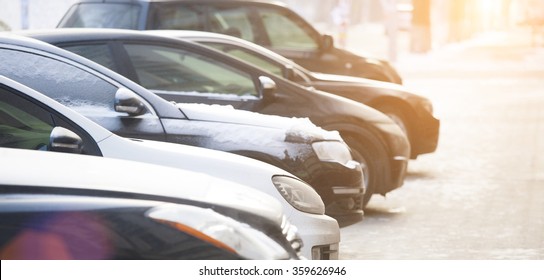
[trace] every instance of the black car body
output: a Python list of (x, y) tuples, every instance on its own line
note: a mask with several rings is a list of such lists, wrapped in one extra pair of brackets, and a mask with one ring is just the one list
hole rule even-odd
[(321, 34), (309, 23), (299, 15), (279, 2), (250, 0), (86, 0), (75, 4), (70, 8), (58, 25), (60, 27), (116, 28), (143, 30), (166, 29), (177, 29), (207, 31), (233, 35), (271, 49), (295, 61), (307, 69), (318, 72), (355, 76), (402, 84), (402, 80), (397, 72), (387, 61), (368, 56), (360, 56), (346, 50), (335, 47), (331, 36)]
[[(130, 161), (61, 153), (0, 148), (0, 162), (5, 172), (0, 180), (0, 256), (4, 259), (217, 259), (299, 259), (298, 254), (289, 239), (289, 235), (297, 236), (296, 231), (285, 218), (277, 201), (260, 192), (247, 192), (247, 187), (211, 177), (204, 174)], [(226, 196), (221, 203), (206, 192), (227, 186), (239, 195)], [(207, 189), (199, 195), (189, 188), (179, 188), (183, 185), (191, 185), (198, 189)], [(255, 200), (254, 206), (241, 204), (248, 199)], [(238, 236), (240, 240), (233, 242), (229, 240)]]
[[(166, 99), (174, 102), (230, 105), (236, 108), (260, 113), (290, 117), (307, 118), (317, 125), (328, 130), (338, 131), (351, 148), (357, 161), (362, 162), (367, 189), (364, 203), (368, 202), (369, 198), (373, 193), (383, 194), (402, 186), (410, 153), (409, 143), (404, 133), (392, 120), (380, 112), (365, 105), (328, 93), (306, 88), (277, 76), (271, 75), (267, 71), (207, 47), (174, 38), (154, 35), (138, 31), (103, 29), (55, 29), (57, 30), (29, 32), (25, 34), (74, 52), (97, 62), (122, 74)], [(267, 89), (257, 90), (259, 82), (263, 77), (272, 81)], [(325, 177), (322, 182), (331, 182)]]
[[(361, 166), (351, 159), (349, 148), (338, 135), (319, 129), (306, 121), (294, 120), (291, 128), (286, 127), (286, 119), (243, 111), (230, 109), (216, 110), (209, 105), (177, 104), (169, 102), (129, 80), (105, 68), (82, 57), (36, 40), (7, 34), (0, 37), (0, 56), (3, 62), (0, 66), (0, 74), (33, 88), (88, 117), (116, 134), (126, 137), (171, 142), (225, 151), (257, 159), (279, 167), (290, 172), (311, 185), (321, 196), (331, 216), (353, 215), (358, 216), (362, 215), (362, 201), (364, 190)], [(124, 102), (142, 108), (142, 113), (120, 113), (118, 102)], [(334, 153), (326, 153), (330, 144)], [(343, 192), (335, 192), (335, 188), (341, 188)]]
[(433, 108), (431, 100), (413, 93), (403, 86), (361, 78), (337, 75), (322, 74), (312, 72), (284, 57), (263, 47), (238, 38), (215, 33), (191, 31), (152, 31), (152, 33), (171, 36), (200, 43), (222, 51), (235, 57), (258, 66), (269, 71), (299, 84), (339, 95), (372, 107), (391, 117), (407, 134), (411, 148), (411, 158), (415, 159), (418, 155), (435, 152), (438, 144), (440, 121), (433, 114)]

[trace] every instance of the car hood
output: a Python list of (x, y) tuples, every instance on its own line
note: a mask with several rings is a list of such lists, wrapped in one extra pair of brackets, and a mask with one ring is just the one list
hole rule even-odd
[[(98, 143), (105, 157), (109, 157), (139, 161), (197, 172), (202, 172), (214, 177), (223, 179), (247, 186), (271, 196), (279, 201), (283, 208), (284, 214), (289, 218), (300, 215), (300, 211), (294, 208), (282, 195), (274, 185), (272, 178), (276, 176), (286, 176), (296, 178), (293, 174), (270, 164), (250, 158), (226, 152), (172, 143), (133, 139), (126, 139), (115, 135)], [(314, 191), (311, 186), (307, 185), (308, 191)]]
[[(108, 157), (138, 161), (177, 168), (195, 172), (205, 173), (211, 176), (228, 180), (251, 186), (257, 188), (261, 191), (269, 192), (270, 188), (275, 191), (271, 193), (277, 193), (271, 182), (272, 176), (276, 175), (295, 176), (288, 172), (269, 164), (250, 158), (226, 152), (179, 144), (149, 140), (129, 139), (114, 135), (98, 143), (103, 153), (104, 157)], [(240, 176), (240, 171), (246, 171), (247, 174)]]
[(178, 103), (177, 106), (189, 119), (193, 120), (226, 123), (237, 124), (251, 126), (268, 127), (276, 130), (276, 133), (283, 134), (281, 137), (287, 141), (300, 142), (309, 142), (327, 140), (343, 141), (338, 132), (325, 130), (315, 125), (307, 118), (286, 117), (262, 114), (243, 110), (238, 110), (229, 105), (214, 105), (200, 104)]
[(311, 73), (314, 79), (308, 84), (318, 89), (336, 94), (365, 104), (378, 97), (388, 96), (401, 99), (411, 103), (420, 100), (427, 99), (411, 92), (404, 86), (392, 83), (376, 81), (363, 78), (319, 73)]
[(92, 194), (100, 191), (126, 195), (130, 198), (144, 198), (161, 201), (167, 201), (172, 198), (204, 203), (227, 207), (250, 213), (257, 213), (263, 217), (275, 223), (281, 223), (283, 211), (279, 202), (275, 199), (261, 192), (240, 184), (210, 176), (206, 174), (138, 162), (97, 157), (38, 151), (32, 151), (16, 149), (0, 149), (0, 164), (5, 173), (0, 179), (0, 184), (15, 186), (32, 186), (46, 188), (54, 187), (59, 194), (58, 189), (72, 190)]
[(312, 76), (320, 82), (330, 82), (364, 86), (370, 88), (377, 88), (382, 89), (402, 91), (407, 91), (402, 85), (374, 80), (357, 77), (351, 76), (339, 75), (320, 73), (312, 72)]

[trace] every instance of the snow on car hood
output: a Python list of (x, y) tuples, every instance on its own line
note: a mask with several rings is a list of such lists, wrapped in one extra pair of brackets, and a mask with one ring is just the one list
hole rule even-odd
[(268, 115), (242, 110), (238, 110), (229, 105), (216, 105), (200, 104), (178, 103), (176, 105), (189, 119), (194, 120), (238, 124), (274, 128), (281, 132), (285, 135), (284, 139), (288, 141), (295, 142), (299, 141), (332, 140), (343, 141), (337, 131), (328, 131), (321, 128), (312, 123), (308, 118), (291, 118), (273, 115)]

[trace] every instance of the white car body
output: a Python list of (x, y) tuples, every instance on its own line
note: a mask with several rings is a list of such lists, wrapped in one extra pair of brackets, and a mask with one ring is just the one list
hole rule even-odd
[[(159, 200), (165, 197), (226, 207), (249, 213), (253, 213), (285, 230), (297, 231), (290, 225), (284, 226), (284, 218), (282, 206), (276, 199), (255, 189), (226, 180), (220, 179), (201, 173), (182, 170), (175, 168), (133, 161), (61, 153), (5, 148), (0, 148), (0, 164), (2, 168), (2, 175), (0, 179), (0, 185), (13, 187), (17, 186), (48, 189), (52, 188), (56, 189), (53, 193), (68, 195), (75, 190), (80, 189), (87, 194), (93, 192), (111, 192), (120, 193), (128, 198), (140, 195), (151, 200), (155, 199)], [(260, 257), (264, 255), (269, 256), (273, 259), (288, 259), (284, 248), (280, 249), (277, 244), (267, 248), (268, 239), (252, 244), (261, 247), (258, 252), (262, 250), (272, 252), (268, 254), (254, 254)], [(184, 210), (176, 211), (165, 203), (165, 209), (159, 218), (184, 223), (191, 220)], [(238, 221), (229, 225), (234, 230), (239, 230), (242, 234), (247, 226), (243, 221)], [(12, 200), (8, 197), (0, 202), (1, 206), (12, 207)], [(13, 199), (24, 195), (25, 190), (18, 194), (14, 194)], [(246, 252), (257, 248), (241, 248)], [(58, 189), (67, 189), (66, 194)], [(252, 256), (251, 252), (244, 256)], [(73, 203), (78, 204), (77, 199)], [(207, 209), (216, 213), (213, 209)]]
[[(44, 95), (7, 78), (0, 76), (0, 83), (24, 93), (68, 118), (86, 131), (97, 143), (104, 157), (123, 159), (143, 162), (178, 168), (186, 170), (205, 173), (212, 176), (255, 188), (276, 198), (282, 204), (284, 214), (292, 224), (296, 226), (303, 242), (301, 253), (305, 258), (312, 259), (319, 257), (319, 253), (313, 252), (313, 248), (319, 252), (320, 248), (327, 248), (326, 252), (332, 250), (331, 259), (338, 259), (338, 250), (340, 239), (340, 232), (338, 223), (335, 219), (323, 214), (312, 214), (300, 211), (292, 206), (279, 192), (272, 182), (272, 177), (280, 175), (296, 178), (295, 176), (277, 167), (252, 159), (224, 152), (177, 144), (144, 140), (128, 139), (120, 137), (69, 108), (66, 107)], [(308, 184), (309, 191), (317, 194)]]

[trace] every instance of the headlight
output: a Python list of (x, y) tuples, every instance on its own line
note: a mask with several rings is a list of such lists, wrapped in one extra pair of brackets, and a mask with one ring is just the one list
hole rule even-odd
[(161, 206), (155, 207), (147, 212), (146, 216), (157, 221), (168, 225), (178, 230), (205, 241), (215, 246), (239, 255), (244, 258), (256, 260), (275, 259), (288, 259), (289, 255), (285, 249), (279, 244), (267, 236), (266, 234), (247, 225), (209, 209), (185, 205), (166, 204)]
[(325, 214), (325, 209), (324, 204), (320, 196), (313, 188), (303, 181), (287, 176), (272, 176), (272, 181), (280, 193), (286, 200), (289, 203), (295, 208), (301, 211), (313, 214)]
[(323, 141), (317, 142), (312, 143), (313, 150), (321, 161), (334, 161), (339, 163), (344, 164), (352, 160), (352, 156), (348, 147), (345, 143), (341, 142), (333, 141)]

